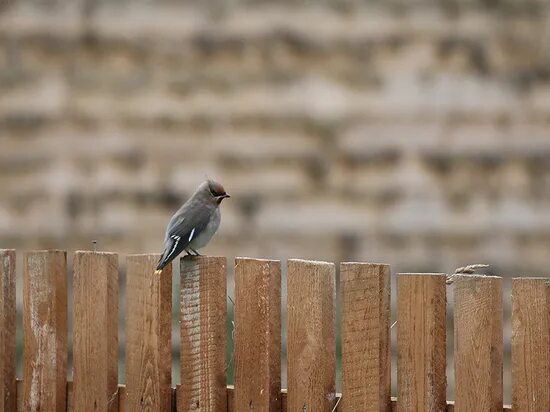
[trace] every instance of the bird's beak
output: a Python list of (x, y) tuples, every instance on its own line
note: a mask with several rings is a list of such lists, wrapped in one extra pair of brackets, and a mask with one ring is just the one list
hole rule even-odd
[(226, 193), (227, 194), (225, 194), (220, 197), (225, 198), (230, 198), (231, 196), (230, 195)]

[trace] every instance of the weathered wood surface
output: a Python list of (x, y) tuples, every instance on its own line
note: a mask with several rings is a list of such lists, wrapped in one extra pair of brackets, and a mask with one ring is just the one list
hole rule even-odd
[(118, 255), (113, 253), (77, 251), (74, 258), (74, 327), (73, 360), (74, 402), (82, 412), (118, 412), (117, 390), (118, 386)]
[(67, 355), (67, 278), (66, 251), (34, 251), (25, 253), (24, 260), (23, 297), (24, 301), (23, 316), (24, 346), (23, 373), (24, 384), (23, 389), (24, 411), (29, 412), (49, 411), (54, 412), (64, 412), (66, 408)]
[(4, 250), (0, 249), (0, 412), (5, 412), (14, 411), (16, 406), (16, 278), (15, 269), (16, 257), (15, 250)]
[(226, 283), (227, 263), (224, 257), (189, 256), (180, 259), (181, 293), (181, 385), (178, 391), (177, 407), (179, 412), (199, 410), (203, 412), (225, 412), (227, 408), (226, 385), (226, 346), (227, 288)]
[(398, 301), (397, 318), (398, 355), (397, 368), (397, 408), (399, 412), (415, 411), (419, 412), (428, 411), (444, 411), (446, 406), (446, 276), (442, 274), (399, 274), (397, 281)]
[(288, 409), (293, 411), (324, 412), (331, 412), (335, 402), (335, 271), (333, 263), (298, 260), (288, 260)]
[(340, 269), (342, 308), (341, 338), (342, 344), (342, 390), (345, 394), (338, 408), (343, 412), (366, 411), (390, 411), (391, 405), (390, 397), (391, 393), (390, 326), (390, 265), (361, 263), (342, 263)]
[(458, 275), (454, 283), (454, 295), (455, 303), (454, 307), (455, 377), (456, 392), (455, 411), (459, 412), (484, 411), (502, 411), (503, 399), (502, 377), (503, 371), (503, 318), (502, 295), (502, 278), (493, 276), (465, 275)]
[(515, 410), (532, 412), (545, 411), (550, 411), (550, 279), (522, 278), (515, 278), (512, 283), (512, 405)]
[(252, 410), (271, 412), (280, 411), (281, 407), (280, 395), (281, 389), (281, 270), (279, 261), (243, 258), (237, 258), (235, 262), (235, 323), (234, 344), (235, 380), (235, 410), (241, 411)]
[(166, 266), (160, 275), (154, 273), (160, 255), (131, 255), (127, 257), (126, 322), (126, 388), (125, 395), (126, 411), (170, 411), (171, 405), (171, 362), (172, 358), (171, 341), (172, 287), (172, 274), (171, 265)]

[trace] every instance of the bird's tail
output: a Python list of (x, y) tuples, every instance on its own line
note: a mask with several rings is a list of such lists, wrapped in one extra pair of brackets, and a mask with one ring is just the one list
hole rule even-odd
[(155, 271), (154, 272), (155, 275), (159, 275), (161, 274), (163, 269), (169, 262), (165, 262), (164, 253), (160, 258)]
[(160, 275), (165, 267), (171, 262), (169, 261), (167, 261), (165, 257), (165, 252), (160, 258), (155, 270), (154, 274), (156, 275)]
[(155, 270), (154, 274), (156, 275), (160, 275), (163, 269), (169, 264), (170, 264), (171, 260), (167, 260), (165, 255), (167, 254), (165, 252), (160, 258)]
[(174, 235), (168, 238), (165, 242), (165, 248), (156, 268), (155, 274), (160, 274), (163, 268), (170, 264), (173, 259), (180, 253), (183, 248), (183, 244), (179, 242), (181, 237)]

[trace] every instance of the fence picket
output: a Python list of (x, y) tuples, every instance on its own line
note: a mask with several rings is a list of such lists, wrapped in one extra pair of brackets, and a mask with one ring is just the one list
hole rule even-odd
[(206, 412), (225, 412), (227, 408), (226, 381), (226, 323), (227, 309), (226, 258), (198, 256), (199, 257), (185, 257), (180, 260), (181, 292), (181, 385), (177, 395), (177, 412), (184, 412), (198, 410)]
[(288, 410), (293, 411), (320, 412), (331, 412), (336, 399), (335, 383), (335, 269), (333, 263), (298, 260), (288, 260)]
[(67, 260), (65, 251), (26, 251), (23, 260), (23, 380), (15, 380), (15, 282), (15, 250), (0, 250), (0, 412), (147, 411), (174, 412), (238, 412), (246, 410), (320, 412), (383, 411), (538, 411), (550, 409), (550, 278), (519, 278), (512, 281), (512, 407), (503, 405), (503, 316), (502, 283), (501, 277), (458, 274), (454, 280), (455, 402), (446, 401), (446, 293), (445, 274), (399, 274), (397, 281), (397, 356), (397, 397), (390, 397), (390, 271), (388, 265), (350, 262), (340, 264), (342, 303), (342, 394), (335, 393), (335, 268), (332, 263), (300, 260), (288, 260), (288, 389), (281, 389), (281, 269), (279, 261), (247, 258), (235, 259), (235, 388), (226, 384), (227, 309), (226, 259), (222, 257), (189, 256), (181, 259), (181, 384), (171, 388), (172, 273), (170, 265), (158, 276), (154, 272), (159, 255), (129, 255), (127, 260), (126, 293), (126, 385), (118, 385), (118, 254), (103, 252), (75, 252), (74, 262), (74, 382), (67, 381)]
[(73, 382), (74, 390), (73, 394), (74, 402), (82, 412), (91, 411), (118, 412), (118, 398), (117, 394), (118, 380), (118, 255), (113, 253), (107, 253), (76, 251), (74, 259), (74, 346), (73, 353), (74, 373)]
[(235, 343), (234, 355), (235, 365), (235, 411), (249, 410), (274, 411), (280, 411), (281, 407), (280, 391), (281, 386), (281, 273), (279, 261), (242, 258), (237, 258), (235, 262)]
[(550, 279), (522, 278), (515, 278), (512, 283), (512, 397), (514, 410), (523, 411), (550, 411)]
[(342, 346), (342, 389), (343, 395), (339, 410), (344, 412), (365, 411), (380, 411), (389, 412), (391, 408), (390, 331), (390, 265), (359, 263), (341, 263), (340, 270), (342, 305), (342, 322), (341, 326)]
[(16, 407), (16, 298), (15, 261), (16, 257), (15, 250), (0, 250), (0, 412), (14, 411)]
[(24, 296), (23, 323), (24, 338), (23, 383), (23, 407), (26, 412), (49, 411), (54, 412), (64, 412), (66, 408), (67, 362), (67, 280), (66, 251), (34, 251), (25, 253), (24, 260), (24, 268), (23, 291)]
[(158, 411), (163, 412), (171, 410), (171, 341), (172, 273), (170, 265), (165, 268), (160, 275), (154, 273), (160, 255), (153, 254), (149, 255), (131, 255), (127, 257), (126, 320), (126, 389), (124, 401), (126, 410), (133, 411)]
[(454, 282), (455, 316), (454, 332), (455, 352), (455, 368), (456, 400), (454, 408), (455, 412), (488, 411), (502, 411), (503, 403), (502, 373), (503, 369), (503, 335), (502, 278), (493, 276), (459, 275)]
[(397, 319), (398, 336), (397, 401), (397, 411), (445, 411), (446, 405), (446, 276), (441, 274), (400, 274), (397, 279), (398, 306)]

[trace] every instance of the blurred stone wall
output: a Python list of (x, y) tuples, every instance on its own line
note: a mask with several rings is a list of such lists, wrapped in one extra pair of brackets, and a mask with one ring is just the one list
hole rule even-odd
[(98, 239), (100, 248), (124, 253), (159, 252), (164, 226), (173, 212), (207, 174), (221, 180), (233, 197), (224, 203), (221, 232), (204, 253), (280, 258), (295, 257), (389, 262), (396, 271), (448, 271), (467, 263), (490, 262), (494, 272), (508, 274), (548, 274), (550, 255), (550, 2), (540, 0), (288, 1), (233, 0), (229, 1), (0, 1), (0, 247), (78, 249), (91, 247), (91, 239)]

